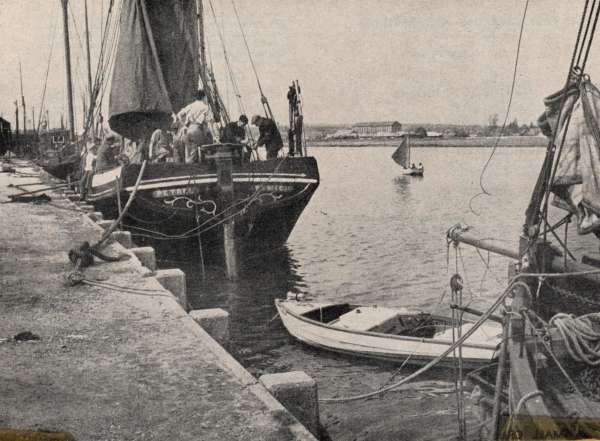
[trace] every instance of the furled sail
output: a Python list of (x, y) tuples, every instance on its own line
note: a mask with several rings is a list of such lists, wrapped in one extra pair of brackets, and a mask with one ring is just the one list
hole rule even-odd
[(168, 127), (171, 123), (171, 114), (178, 111), (193, 100), (198, 86), (199, 65), (198, 60), (198, 42), (195, 0), (123, 0), (118, 43), (112, 79), (109, 107), (109, 124), (112, 130), (130, 139), (148, 138), (154, 129)]
[(565, 138), (563, 150), (558, 162), (555, 178), (551, 189), (555, 195), (553, 204), (569, 211), (576, 215), (578, 233), (583, 234), (600, 231), (600, 92), (590, 81), (585, 79), (577, 86), (568, 88), (566, 96), (562, 93), (553, 100), (554, 104), (565, 101), (559, 122), (556, 118), (560, 104), (554, 107), (547, 104), (546, 118), (541, 118), (549, 122), (544, 133), (552, 137), (554, 128), (558, 128), (556, 139), (557, 146)]
[(405, 135), (400, 145), (392, 155), (392, 159), (401, 166), (405, 168), (409, 168), (409, 152), (408, 139)]

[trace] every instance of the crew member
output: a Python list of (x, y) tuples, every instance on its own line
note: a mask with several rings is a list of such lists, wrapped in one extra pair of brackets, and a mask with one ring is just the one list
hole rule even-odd
[(166, 162), (169, 160), (167, 158), (172, 155), (172, 137), (171, 133), (165, 130), (160, 129), (156, 129), (153, 133), (150, 139), (149, 150), (149, 157), (150, 161), (156, 163), (162, 162)]
[(178, 112), (174, 117), (175, 125), (179, 127), (176, 137), (177, 143), (185, 145), (185, 163), (192, 163), (198, 161), (198, 146), (210, 144), (213, 142), (213, 136), (209, 128), (212, 124), (212, 119), (210, 115), (210, 110), (206, 102), (206, 96), (203, 90), (198, 90), (195, 101), (189, 104)]
[(220, 142), (225, 143), (239, 144), (243, 146), (244, 150), (241, 154), (244, 161), (248, 161), (250, 159), (252, 150), (248, 143), (245, 129), (248, 123), (248, 118), (242, 114), (237, 121), (230, 122), (222, 128)]
[(258, 115), (254, 115), (252, 118), (252, 124), (258, 127), (259, 131), (259, 138), (256, 144), (257, 147), (264, 145), (267, 152), (267, 159), (276, 158), (279, 150), (283, 147), (283, 142), (279, 131), (275, 122), (271, 118), (262, 117)]
[(84, 164), (83, 171), (80, 182), (80, 194), (82, 199), (85, 199), (89, 190), (91, 186), (93, 176), (96, 163), (97, 144), (96, 141), (90, 141), (88, 144), (87, 151), (84, 157)]

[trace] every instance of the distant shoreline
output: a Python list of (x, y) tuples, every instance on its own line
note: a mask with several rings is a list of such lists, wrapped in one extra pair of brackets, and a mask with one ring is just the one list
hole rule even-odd
[[(498, 147), (546, 147), (548, 142), (547, 138), (539, 136), (508, 136), (499, 138), (493, 137), (446, 138), (410, 138), (411, 147), (458, 147), (489, 148), (493, 147), (498, 140)], [(361, 147), (391, 147), (399, 145), (403, 140), (400, 138), (387, 138), (383, 139), (353, 139), (331, 140), (308, 140), (309, 147), (350, 147), (354, 148)]]

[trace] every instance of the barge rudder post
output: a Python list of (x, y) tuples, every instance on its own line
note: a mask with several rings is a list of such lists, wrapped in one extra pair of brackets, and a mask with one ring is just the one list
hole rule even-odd
[[(215, 153), (213, 157), (217, 168), (217, 180), (223, 209), (230, 207), (234, 199), (234, 193), (232, 172), (233, 166), (233, 148), (238, 147), (231, 144), (221, 144), (216, 146)], [(238, 255), (238, 248), (235, 236), (235, 217), (227, 215), (228, 219), (223, 223), (223, 242), (225, 261), (228, 278), (231, 280), (236, 280), (239, 274)]]

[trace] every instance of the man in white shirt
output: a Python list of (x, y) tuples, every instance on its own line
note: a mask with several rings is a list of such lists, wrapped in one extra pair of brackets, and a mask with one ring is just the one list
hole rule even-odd
[(150, 139), (148, 156), (151, 162), (155, 163), (162, 162), (168, 162), (168, 158), (172, 153), (172, 135), (168, 131), (160, 129), (156, 129), (153, 133)]
[(212, 143), (216, 138), (213, 134), (212, 126), (214, 123), (209, 107), (205, 101), (206, 95), (202, 90), (198, 90), (195, 101), (189, 104), (178, 112), (174, 117), (175, 123), (178, 127), (178, 131), (176, 137), (177, 143), (185, 144), (185, 163), (192, 163), (197, 162), (199, 158), (198, 151), (198, 147), (204, 145)]
[(84, 157), (84, 164), (83, 171), (80, 182), (80, 193), (81, 199), (85, 199), (88, 191), (91, 185), (95, 167), (96, 159), (97, 146), (97, 142), (94, 141), (90, 141), (87, 146), (87, 151)]
[(178, 122), (180, 127), (186, 127), (193, 123), (203, 124), (209, 120), (209, 107), (205, 101), (206, 97), (205, 93), (201, 90), (198, 90), (194, 101), (186, 106), (178, 112), (175, 116), (176, 121)]

